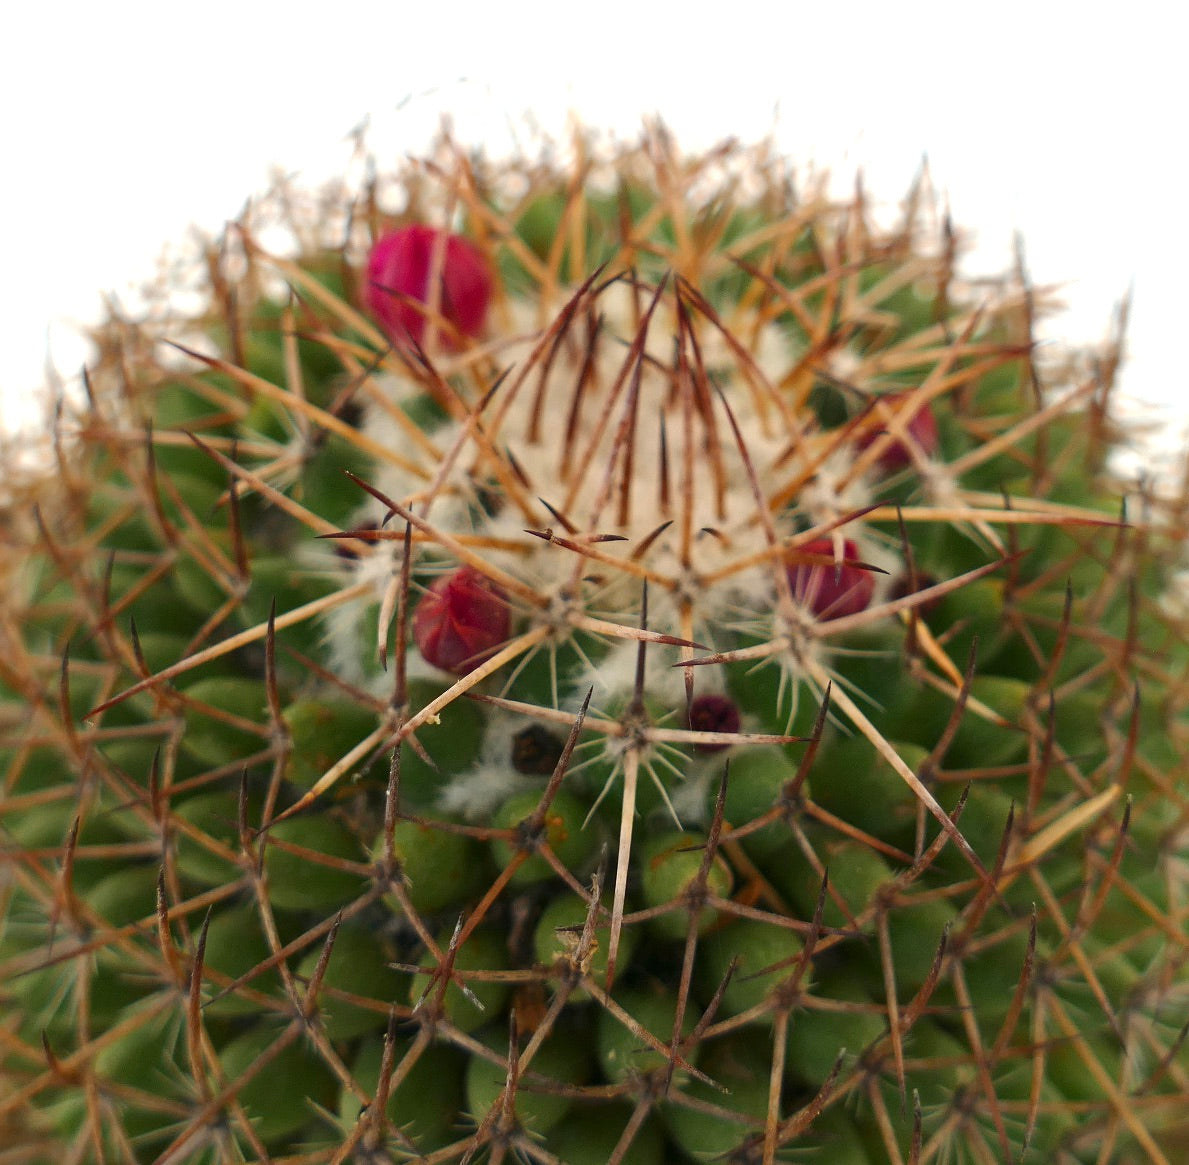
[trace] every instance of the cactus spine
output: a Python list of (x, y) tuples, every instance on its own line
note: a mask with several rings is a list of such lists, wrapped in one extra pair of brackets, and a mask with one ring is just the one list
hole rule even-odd
[(1110, 395), (1118, 348), (1043, 359), (1032, 326), (1047, 299), (1021, 272), (969, 286), (956, 277), (956, 233), (930, 229), (926, 187), (911, 190), (898, 226), (877, 228), (860, 193), (845, 206), (795, 188), (777, 158), (732, 146), (689, 159), (658, 129), (604, 158), (578, 140), (571, 161), (488, 163), (444, 142), (434, 156), (359, 194), (331, 191), (313, 207), (284, 199), (294, 258), (266, 251), (254, 218), (210, 246), (200, 315), (105, 324), (82, 408), (64, 406), (54, 436), (55, 473), (11, 482), (0, 625), (1, 1127), (18, 1160), (231, 1161), (889, 1161), (1176, 1161), (1186, 1142), (1186, 622), (1171, 588), (1186, 524), (1184, 500), (1120, 484), (1107, 461), (1121, 439)]

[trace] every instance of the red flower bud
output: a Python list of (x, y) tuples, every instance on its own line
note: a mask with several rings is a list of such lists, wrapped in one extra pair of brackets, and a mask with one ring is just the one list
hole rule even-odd
[[(844, 563), (822, 563), (796, 562), (788, 568), (787, 574), (794, 599), (821, 620), (826, 621), (861, 612), (869, 605), (874, 591), (874, 578), (869, 571), (849, 563), (857, 558), (857, 548), (851, 540), (845, 540), (843, 544)], [(833, 560), (834, 552), (833, 542), (828, 538), (819, 538), (797, 547), (797, 553), (823, 555)]]
[[(444, 232), (424, 225), (410, 225), (379, 237), (371, 251), (367, 267), (366, 305), (396, 347), (422, 342), (427, 316), (409, 300), (428, 305), (433, 298), (429, 284), (435, 249)], [(441, 262), (441, 285), (437, 305), (442, 318), (464, 335), (474, 336), (481, 332), (491, 296), (491, 277), (485, 258), (467, 241), (456, 235), (447, 235)], [(443, 342), (451, 343), (450, 329), (444, 329)]]
[[(907, 424), (906, 431), (915, 447), (927, 456), (936, 452), (939, 440), (936, 418), (928, 402), (919, 407)], [(909, 446), (902, 439), (895, 439), (888, 443), (875, 462), (882, 472), (889, 474), (913, 464)], [(874, 411), (869, 419), (870, 427), (863, 431), (858, 440), (859, 449), (865, 449), (870, 446), (886, 428)], [(881, 396), (881, 401), (893, 413), (908, 406), (909, 393), (894, 393)]]
[[(693, 731), (710, 732), (738, 733), (741, 723), (739, 708), (732, 699), (721, 695), (709, 694), (696, 697), (691, 703), (689, 710), (689, 726)], [(700, 743), (693, 745), (696, 751), (704, 753), (719, 752), (730, 745), (717, 743)]]
[(511, 617), (506, 599), (497, 586), (472, 567), (463, 566), (435, 581), (417, 605), (413, 619), (413, 638), (422, 656), (429, 664), (460, 676), (485, 660), (509, 637)]

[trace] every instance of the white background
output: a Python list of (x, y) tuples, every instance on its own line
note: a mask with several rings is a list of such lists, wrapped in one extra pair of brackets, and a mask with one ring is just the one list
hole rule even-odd
[(398, 149), (418, 150), (446, 110), (455, 112), (458, 138), (498, 147), (528, 114), (546, 129), (563, 134), (568, 114), (629, 137), (647, 114), (661, 114), (687, 149), (702, 148), (729, 134), (751, 141), (771, 132), (796, 160), (830, 167), (844, 186), (861, 165), (868, 191), (894, 204), (925, 157), (960, 226), (978, 228), (967, 271), (999, 272), (1009, 265), (1013, 232), (1021, 231), (1035, 282), (1063, 282), (1070, 312), (1051, 333), (1089, 342), (1105, 336), (1114, 304), (1131, 286), (1134, 296), (1125, 394), (1160, 406), (1164, 441), (1177, 442), (1189, 409), (1184, 287), (1189, 249), (1183, 219), (1185, 149), (1189, 91), (1179, 32), (1154, 5), (905, 3), (765, 4), (736, 0), (450, 3), (301, 2), (110, 3), (25, 5), (0, 21), (0, 214), (5, 227), (0, 275), (0, 397), (9, 426), (33, 418), (49, 352), (65, 379), (75, 376), (87, 353), (70, 325), (99, 317), (102, 291), (122, 296), (152, 276), (162, 245), (184, 239), (191, 224), (213, 233), (281, 168), (317, 178), (346, 163), (348, 131), (369, 115)]

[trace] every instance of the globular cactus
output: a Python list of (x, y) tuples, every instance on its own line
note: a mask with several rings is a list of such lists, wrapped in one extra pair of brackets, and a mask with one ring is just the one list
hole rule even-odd
[[(1032, 324), (1049, 300), (1022, 273), (967, 284), (954, 273), (960, 240), (917, 184), (896, 226), (876, 226), (861, 193), (845, 205), (797, 188), (772, 152), (730, 146), (690, 159), (657, 128), (632, 147), (494, 164), (443, 142), (433, 156), (360, 191), (278, 197), (209, 248), (203, 311), (111, 319), (100, 329), (83, 405), (61, 402), (48, 473), (9, 467), (0, 628), (0, 894), (0, 1122), (7, 1161), (596, 1162), (1178, 1162), (1187, 1148), (1186, 619), (1174, 586), (1186, 524), (1183, 498), (1111, 475), (1122, 432), (1110, 398), (1118, 345), (1061, 355), (1036, 347)], [(280, 222), (290, 235), (277, 254), (260, 241)]]

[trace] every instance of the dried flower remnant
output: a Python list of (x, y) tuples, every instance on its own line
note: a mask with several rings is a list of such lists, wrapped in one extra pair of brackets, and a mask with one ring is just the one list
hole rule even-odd
[(540, 725), (533, 724), (513, 735), (511, 747), (511, 765), (516, 772), (526, 775), (548, 776), (553, 772), (562, 754), (565, 744), (564, 739)]

